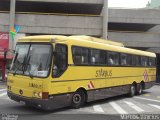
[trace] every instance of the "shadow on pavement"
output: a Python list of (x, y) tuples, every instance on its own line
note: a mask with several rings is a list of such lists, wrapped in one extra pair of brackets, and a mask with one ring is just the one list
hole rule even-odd
[[(40, 115), (53, 114), (53, 113), (55, 114), (59, 114), (61, 111), (62, 113), (69, 110), (75, 110), (70, 107), (67, 107), (58, 109), (52, 110), (47, 111), (39, 109), (33, 107), (29, 107), (24, 105), (19, 105), (15, 106), (17, 105), (12, 106), (11, 104), (10, 109), (12, 111), (16, 111), (14, 110), (20, 111), (23, 115), (23, 113), (26, 114), (30, 114), (34, 115), (32, 114), (38, 115), (36, 114)], [(82, 108), (92, 107), (93, 105), (100, 104), (104, 104), (112, 101), (116, 101), (121, 100), (125, 98), (132, 98), (130, 97), (126, 94), (118, 96), (105, 99), (101, 100), (97, 100), (92, 102), (90, 102), (84, 105)], [(151, 92), (144, 91), (142, 95), (150, 93)], [(137, 95), (137, 96), (141, 96), (141, 95)], [(18, 102), (17, 104), (19, 104)]]

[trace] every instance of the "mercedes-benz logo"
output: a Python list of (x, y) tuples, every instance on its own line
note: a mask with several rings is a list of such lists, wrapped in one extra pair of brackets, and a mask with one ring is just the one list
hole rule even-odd
[(22, 96), (23, 93), (22, 89), (21, 91), (20, 89), (19, 92)]

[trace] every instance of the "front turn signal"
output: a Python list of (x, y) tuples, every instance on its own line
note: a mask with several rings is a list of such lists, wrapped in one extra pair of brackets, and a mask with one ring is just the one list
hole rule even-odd
[(49, 97), (49, 92), (42, 92), (42, 99), (48, 99)]

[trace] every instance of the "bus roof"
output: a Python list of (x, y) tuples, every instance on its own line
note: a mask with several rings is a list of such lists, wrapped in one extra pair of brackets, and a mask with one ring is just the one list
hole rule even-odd
[[(85, 38), (85, 37), (79, 36), (81, 37), (77, 36), (70, 36), (72, 37), (69, 37), (73, 39), (71, 40), (75, 42), (72, 42), (72, 45), (82, 46), (92, 48), (98, 49), (111, 51), (116, 52), (131, 54), (145, 56), (152, 57), (156, 57), (156, 54), (154, 53), (140, 50), (128, 48), (123, 46), (123, 44), (117, 42), (113, 42), (113, 44), (111, 40), (111, 44), (108, 44), (108, 40), (106, 40), (106, 42), (102, 39), (90, 40), (82, 39)], [(99, 40), (101, 41), (103, 42), (99, 42)], [(95, 37), (90, 37), (93, 38)], [(87, 37), (89, 36), (85, 36)]]
[(56, 40), (56, 42), (70, 42), (72, 45), (93, 48), (102, 49), (102, 50), (104, 49), (105, 50), (118, 52), (132, 54), (146, 56), (152, 57), (156, 57), (156, 55), (155, 53), (143, 51), (129, 48), (124, 47), (124, 45), (122, 43), (110, 41), (111, 40), (106, 40), (98, 38), (87, 36), (82, 35), (78, 36), (79, 35), (73, 36), (69, 36), (53, 35), (41, 35), (39, 36), (32, 36), (24, 37), (18, 40), (18, 42), (53, 42), (50, 40)]
[(106, 40), (94, 37), (81, 35), (82, 36), (70, 36), (70, 38), (77, 39), (83, 39), (84, 40), (97, 42), (105, 44), (113, 45), (123, 47), (125, 46), (121, 43), (119, 42), (109, 41), (111, 40)]
[(53, 39), (57, 38), (57, 40), (67, 40), (67, 36), (57, 35), (39, 35), (37, 36), (29, 36), (23, 37), (18, 40), (18, 42), (51, 42), (51, 39)]
[(59, 40), (68, 40), (68, 38), (79, 40), (83, 40), (82, 39), (84, 40), (98, 42), (100, 43), (113, 45), (118, 46), (124, 47), (125, 46), (121, 43), (108, 40), (106, 40), (94, 37), (82, 35), (72, 36), (66, 37), (68, 36), (54, 35), (43, 35), (39, 36), (29, 36), (20, 38), (18, 42), (24, 42), (22, 41), (26, 42), (30, 42), (34, 41), (34, 42), (38, 41), (36, 42), (43, 41), (48, 42), (52, 39), (57, 38)]

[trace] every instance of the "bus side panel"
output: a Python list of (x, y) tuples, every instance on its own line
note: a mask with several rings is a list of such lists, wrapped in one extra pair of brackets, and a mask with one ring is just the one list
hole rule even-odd
[[(140, 81), (143, 81), (149, 84), (148, 82), (155, 81), (155, 69), (152, 69), (152, 74), (147, 68), (129, 67), (101, 67), (75, 66), (69, 66), (66, 72), (59, 78), (53, 79), (52, 83), (51, 88), (50, 94), (57, 94), (74, 93), (77, 89), (82, 88), (83, 88), (87, 91), (88, 95), (88, 99), (89, 101), (98, 99), (102, 99), (108, 97), (114, 96), (127, 93), (129, 92), (130, 86), (134, 81), (138, 84), (142, 82)], [(145, 71), (147, 71), (148, 79), (148, 81), (146, 81), (144, 75)]]

